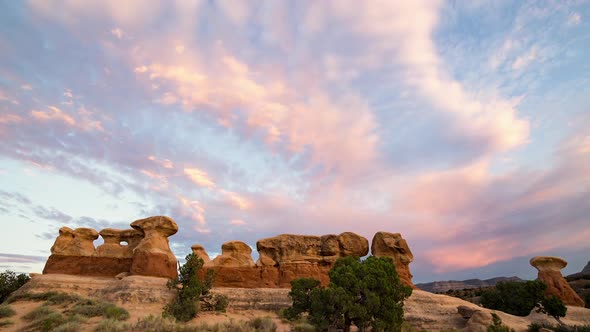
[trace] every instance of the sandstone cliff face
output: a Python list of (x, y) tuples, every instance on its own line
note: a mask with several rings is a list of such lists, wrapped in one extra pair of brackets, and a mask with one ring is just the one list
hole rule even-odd
[(538, 279), (546, 283), (547, 284), (546, 295), (554, 295), (558, 297), (567, 305), (584, 307), (584, 302), (574, 290), (570, 286), (562, 275), (561, 270), (567, 265), (566, 261), (558, 257), (544, 256), (537, 256), (530, 259), (530, 264), (538, 269)]
[(409, 268), (409, 264), (413, 261), (413, 255), (405, 239), (399, 233), (377, 232), (372, 241), (371, 250), (372, 254), (377, 257), (385, 256), (392, 258), (401, 281), (405, 284), (415, 288), (412, 282), (412, 275)]
[[(134, 229), (120, 230), (107, 228), (99, 232), (89, 228), (78, 228), (74, 230), (67, 227), (62, 227), (51, 250), (52, 254), (46, 263), (43, 274), (64, 274), (113, 277), (121, 273), (127, 272), (134, 275), (139, 275), (174, 278), (177, 274), (176, 259), (169, 247), (167, 238), (177, 232), (178, 227), (174, 221), (167, 217), (158, 216), (135, 221), (131, 225)], [(99, 235), (103, 237), (104, 244), (95, 249), (93, 242)]]

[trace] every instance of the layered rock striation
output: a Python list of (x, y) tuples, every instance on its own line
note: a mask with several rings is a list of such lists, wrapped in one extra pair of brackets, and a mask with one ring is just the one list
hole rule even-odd
[[(325, 286), (329, 283), (328, 273), (338, 258), (349, 256), (363, 257), (369, 253), (369, 243), (367, 239), (350, 231), (337, 235), (331, 234), (319, 236), (284, 234), (259, 240), (256, 245), (259, 257), (255, 264), (251, 259), (251, 248), (243, 242), (235, 241), (226, 242), (222, 246), (222, 254), (207, 262), (208, 256), (203, 247), (197, 244), (192, 246), (194, 253), (205, 260), (204, 270), (200, 274), (205, 275), (207, 268), (216, 271), (215, 287), (260, 288), (290, 288), (290, 282), (295, 279), (305, 277), (317, 279)], [(413, 287), (409, 265), (413, 259), (412, 253), (404, 239), (398, 234), (379, 232), (373, 240), (374, 255), (392, 257), (401, 280), (405, 284)]]
[(530, 259), (530, 264), (538, 270), (538, 280), (542, 281), (547, 285), (546, 294), (547, 296), (554, 295), (558, 297), (567, 305), (584, 307), (584, 302), (580, 297), (570, 286), (561, 273), (561, 271), (567, 264), (567, 262), (561, 258), (548, 256), (537, 256)]
[[(121, 230), (109, 228), (99, 231), (88, 228), (81, 228), (73, 229), (63, 226), (59, 231), (59, 235), (51, 249), (51, 255), (46, 263), (43, 274), (63, 274), (113, 277), (121, 273), (128, 273), (132, 275), (138, 275), (173, 278), (177, 277), (177, 260), (169, 248), (168, 237), (176, 233), (179, 228), (171, 218), (163, 216), (155, 216), (135, 221), (131, 224), (132, 229)], [(96, 248), (93, 242), (100, 236), (104, 239), (104, 243)]]

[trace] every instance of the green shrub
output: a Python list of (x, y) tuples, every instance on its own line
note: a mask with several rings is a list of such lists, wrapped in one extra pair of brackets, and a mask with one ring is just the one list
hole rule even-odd
[(276, 323), (270, 318), (266, 317), (264, 318), (259, 317), (249, 320), (247, 324), (256, 330), (257, 331), (264, 332), (273, 332), (277, 330), (277, 328)]
[(30, 329), (36, 331), (53, 331), (59, 326), (67, 322), (66, 318), (62, 315), (56, 312), (52, 312), (47, 315), (39, 318), (33, 321), (28, 327)]
[(50, 331), (57, 332), (76, 332), (80, 331), (81, 327), (81, 326), (80, 322), (74, 321), (69, 321), (64, 323), (63, 323), (52, 330)]
[(190, 320), (196, 316), (198, 312), (198, 303), (201, 297), (209, 292), (214, 276), (213, 270), (208, 270), (204, 282), (197, 277), (197, 272), (201, 269), (204, 263), (202, 259), (192, 253), (186, 256), (186, 263), (179, 268), (179, 273), (178, 278), (170, 280), (167, 285), (169, 289), (176, 290), (176, 296), (172, 303), (168, 305), (164, 308), (164, 314), (174, 317), (177, 321), (185, 322)]
[(7, 270), (7, 271), (0, 273), (0, 303), (4, 302), (9, 296), (12, 293), (21, 287), (25, 284), (30, 280), (29, 276), (25, 274), (16, 274), (15, 272)]
[(298, 322), (300, 323), (296, 323), (292, 326), (291, 331), (296, 332), (315, 332), (316, 330), (315, 326), (311, 325), (310, 323), (304, 322)]
[(102, 319), (94, 330), (94, 332), (122, 332), (127, 331), (131, 328), (128, 325), (121, 322), (117, 320), (111, 319)]
[(7, 327), (12, 325), (15, 323), (11, 320), (5, 319), (1, 320), (0, 321), (0, 328)]
[(214, 297), (214, 310), (220, 312), (225, 312), (229, 304), (229, 299), (227, 296), (219, 294), (215, 294)]
[(487, 328), (486, 332), (515, 332), (515, 330), (510, 328), (507, 326), (503, 324), (501, 319), (497, 314), (493, 313), (492, 312), (493, 325), (492, 325)]
[(111, 303), (89, 299), (80, 299), (72, 308), (67, 311), (68, 314), (75, 314), (80, 315), (86, 317), (97, 317), (104, 316), (102, 317), (118, 320), (125, 320), (129, 318), (129, 313), (123, 308), (118, 307)]
[(312, 278), (300, 278), (291, 281), (291, 291), (289, 292), (289, 296), (293, 301), (292, 305), (288, 308), (284, 309), (282, 313), (287, 319), (291, 320), (295, 320), (299, 318), (303, 312), (308, 312), (311, 307), (311, 292), (316, 288), (320, 286), (320, 281)]
[(544, 292), (547, 286), (542, 281), (531, 281), (523, 282), (507, 281), (498, 283), (495, 289), (491, 289), (483, 292), (481, 298), (482, 305), (487, 308), (497, 310), (519, 316), (527, 316), (536, 305), (545, 297)]
[(560, 317), (565, 317), (567, 311), (567, 307), (564, 304), (559, 298), (554, 295), (547, 297), (540, 301), (540, 305), (538, 311), (546, 314), (554, 318), (561, 324)]
[(111, 304), (106, 307), (104, 311), (104, 315), (106, 318), (115, 320), (120, 321), (126, 320), (130, 317), (129, 312), (125, 309)]
[(48, 306), (46, 305), (42, 305), (24, 315), (22, 318), (27, 321), (31, 321), (40, 319), (45, 317), (53, 313), (55, 313), (55, 311)]
[(307, 312), (310, 322), (319, 330), (337, 329), (350, 330), (351, 325), (356, 325), (360, 331), (370, 327), (372, 331), (389, 331), (394, 332), (401, 331), (403, 320), (403, 301), (410, 296), (412, 289), (402, 284), (398, 276), (391, 258), (385, 257), (370, 257), (363, 261), (356, 257), (349, 256), (338, 259), (329, 273), (330, 279), (330, 285), (325, 288), (320, 286), (319, 282), (306, 279), (300, 279), (292, 281), (292, 289), (290, 293), (294, 306), (284, 311), (287, 316), (297, 318), (302, 312)]
[(6, 305), (0, 305), (0, 318), (5, 318), (10, 317), (15, 315), (16, 313), (10, 306)]

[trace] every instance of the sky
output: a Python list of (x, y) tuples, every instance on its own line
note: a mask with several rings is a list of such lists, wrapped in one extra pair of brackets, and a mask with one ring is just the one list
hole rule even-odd
[(224, 241), (242, 240), (254, 248), (258, 239), (285, 233), (320, 235), (352, 231), (371, 239), (377, 231), (400, 232), (414, 253), (414, 282), (518, 275), (530, 279), (537, 274), (527, 261), (535, 255), (557, 255), (570, 262), (563, 274), (578, 272), (590, 259), (590, 3), (586, 1), (236, 1), (48, 0), (0, 1), (0, 269), (40, 273), (60, 227), (127, 228), (132, 221), (154, 215), (169, 215), (179, 224), (179, 232), (170, 238), (171, 248), (180, 259), (190, 252), (190, 245), (200, 243), (215, 257)]

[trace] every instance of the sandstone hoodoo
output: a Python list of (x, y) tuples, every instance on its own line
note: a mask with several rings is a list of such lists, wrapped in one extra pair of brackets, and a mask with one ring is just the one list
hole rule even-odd
[(206, 264), (205, 267), (211, 267), (215, 266), (224, 267), (254, 267), (255, 265), (251, 255), (252, 250), (246, 243), (239, 241), (230, 241), (222, 244), (222, 254), (218, 256), (213, 260)]
[[(114, 277), (122, 273), (128, 273), (132, 275), (140, 275), (173, 278), (177, 276), (177, 261), (169, 246), (167, 238), (177, 232), (178, 227), (172, 219), (164, 216), (156, 216), (135, 221), (131, 225), (133, 229), (120, 230), (107, 228), (99, 232), (89, 228), (78, 228), (74, 230), (67, 227), (62, 227), (56, 240), (51, 249), (51, 255), (48, 260), (43, 271), (44, 274), (65, 274)], [(104, 244), (95, 249), (93, 241), (100, 236), (104, 239)]]
[(561, 271), (567, 264), (567, 262), (561, 258), (548, 256), (537, 256), (530, 259), (530, 264), (538, 270), (538, 280), (542, 281), (547, 284), (546, 295), (554, 295), (558, 297), (567, 305), (584, 307), (584, 302), (570, 286), (561, 273)]
[(401, 280), (404, 284), (415, 288), (412, 282), (412, 275), (410, 271), (409, 265), (413, 260), (413, 255), (405, 239), (399, 233), (377, 232), (373, 238), (371, 246), (371, 251), (374, 256), (379, 257), (384, 256), (391, 257), (394, 261), (396, 269)]
[[(255, 265), (251, 260), (251, 249), (244, 242), (232, 241), (224, 243), (222, 247), (222, 254), (204, 265), (205, 269), (215, 269), (217, 277), (214, 282), (215, 287), (264, 288), (289, 288), (292, 280), (303, 277), (313, 278), (319, 280), (326, 286), (329, 282), (328, 272), (339, 257), (354, 256), (361, 257), (367, 255), (369, 251), (369, 244), (366, 238), (351, 232), (346, 232), (338, 235), (331, 234), (319, 236), (284, 234), (259, 240), (256, 245), (259, 257)], [(404, 239), (398, 234), (380, 232), (374, 245), (379, 256), (388, 256), (394, 259), (400, 278), (404, 284), (413, 286), (409, 269), (409, 263), (414, 259)], [(202, 246), (197, 244), (192, 247), (194, 252), (201, 256), (208, 256)]]
[(203, 246), (198, 244), (195, 244), (191, 246), (192, 253), (196, 255), (199, 258), (203, 259), (203, 262), (206, 263), (210, 261), (210, 258)]
[(163, 277), (173, 278), (177, 278), (177, 261), (175, 256), (170, 249), (169, 244), (168, 237), (177, 233), (178, 227), (176, 223), (171, 218), (164, 216), (156, 216), (138, 220), (131, 223), (131, 227), (144, 233), (144, 237), (134, 250), (133, 255), (133, 260), (130, 271), (131, 275), (139, 275)]

